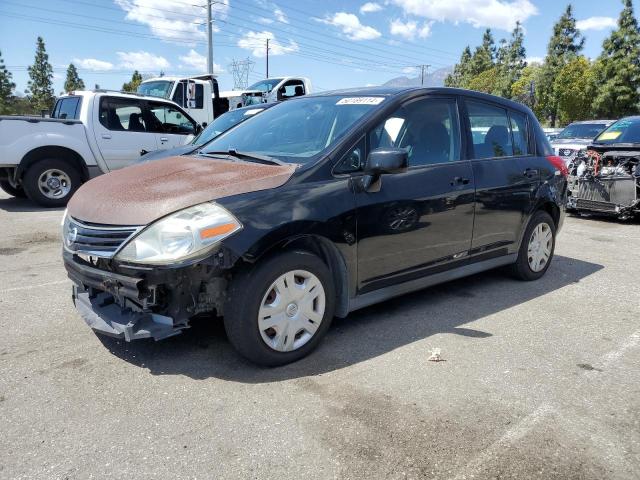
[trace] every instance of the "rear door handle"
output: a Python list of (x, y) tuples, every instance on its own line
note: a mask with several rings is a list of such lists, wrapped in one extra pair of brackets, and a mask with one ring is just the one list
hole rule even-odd
[(100, 136), (104, 139), (110, 139), (113, 137), (109, 134), (103, 134)]
[(535, 177), (539, 175), (539, 170), (530, 168), (527, 168), (524, 172), (524, 176), (531, 178)]
[(160, 140), (162, 142), (168, 142), (168, 138), (166, 137), (161, 137)]
[(453, 181), (449, 184), (452, 186), (461, 185), (466, 185), (470, 183), (470, 181), (468, 178), (460, 177), (454, 177)]

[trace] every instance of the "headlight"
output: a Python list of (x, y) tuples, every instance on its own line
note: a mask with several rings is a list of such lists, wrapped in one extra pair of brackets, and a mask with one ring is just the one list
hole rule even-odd
[(214, 203), (203, 203), (177, 212), (161, 219), (150, 225), (129, 241), (116, 256), (117, 260), (135, 263), (154, 264), (167, 264), (177, 261), (187, 260), (204, 254), (222, 240), (242, 228), (241, 224), (232, 214), (222, 207)]

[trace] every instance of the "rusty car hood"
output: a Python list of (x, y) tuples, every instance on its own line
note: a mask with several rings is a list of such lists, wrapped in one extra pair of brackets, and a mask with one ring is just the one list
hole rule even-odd
[(144, 225), (178, 210), (200, 203), (228, 196), (279, 187), (288, 181), (295, 170), (295, 165), (279, 166), (227, 160), (181, 156), (133, 166), (97, 177), (80, 187), (68, 203), (68, 214), (78, 220), (92, 223), (114, 225)]

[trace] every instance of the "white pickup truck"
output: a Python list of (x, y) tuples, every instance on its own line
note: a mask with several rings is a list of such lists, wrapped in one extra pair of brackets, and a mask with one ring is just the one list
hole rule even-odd
[(101, 90), (73, 92), (58, 99), (51, 114), (51, 118), (0, 116), (0, 188), (13, 196), (26, 196), (38, 204), (47, 207), (63, 206), (82, 183), (93, 177), (131, 164), (142, 155), (155, 150), (175, 148), (189, 142), (201, 130), (201, 126), (174, 102), (152, 97)]
[[(311, 93), (311, 83), (308, 78), (290, 76), (269, 78), (257, 82), (245, 90), (233, 90), (220, 92), (217, 80), (214, 75), (203, 75), (199, 76), (185, 77), (166, 76), (146, 79), (139, 85), (137, 93), (147, 96), (154, 96), (172, 100), (184, 109), (193, 118), (204, 127), (225, 112), (246, 106), (262, 103), (271, 103), (281, 101)], [(213, 101), (205, 101), (209, 97)]]

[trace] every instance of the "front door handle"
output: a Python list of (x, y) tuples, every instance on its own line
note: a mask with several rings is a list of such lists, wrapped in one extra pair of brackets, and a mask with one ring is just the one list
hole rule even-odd
[(101, 137), (103, 139), (110, 139), (113, 137), (109, 134), (102, 134)]
[(526, 168), (523, 175), (529, 178), (533, 178), (539, 175), (539, 170), (530, 168)]
[(166, 137), (162, 137), (161, 136), (160, 141), (164, 143), (167, 142), (168, 142), (168, 138)]
[(470, 181), (468, 178), (460, 177), (454, 177), (453, 181), (449, 184), (452, 186), (461, 185), (467, 185), (471, 182)]

